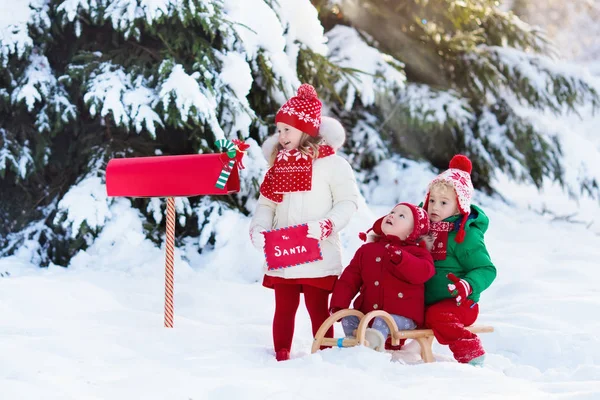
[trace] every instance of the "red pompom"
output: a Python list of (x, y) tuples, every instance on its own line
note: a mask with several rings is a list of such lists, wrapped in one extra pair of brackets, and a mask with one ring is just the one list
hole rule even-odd
[(359, 235), (359, 237), (363, 242), (366, 241), (367, 237), (367, 234), (364, 232), (360, 232)]
[(318, 98), (317, 92), (313, 86), (309, 84), (303, 84), (298, 88), (297, 95), (299, 97), (308, 100), (317, 100)]
[(472, 170), (472, 164), (468, 157), (460, 154), (454, 156), (451, 160), (449, 164), (449, 168), (454, 169), (458, 169), (466, 172), (470, 174)]

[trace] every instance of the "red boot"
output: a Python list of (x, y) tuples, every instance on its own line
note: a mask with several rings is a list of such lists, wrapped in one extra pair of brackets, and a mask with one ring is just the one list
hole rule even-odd
[(385, 350), (394, 351), (401, 350), (406, 341), (406, 339), (400, 339), (400, 341), (399, 345), (396, 346), (391, 344), (391, 338), (389, 335), (385, 343)]
[(276, 352), (276, 360), (279, 361), (285, 361), (290, 359), (290, 353), (288, 349), (281, 349)]

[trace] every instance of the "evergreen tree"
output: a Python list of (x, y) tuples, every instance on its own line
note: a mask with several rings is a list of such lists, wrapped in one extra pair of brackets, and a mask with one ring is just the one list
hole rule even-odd
[[(67, 265), (72, 255), (92, 244), (109, 218), (117, 200), (107, 198), (103, 181), (106, 162), (113, 157), (214, 152), (212, 144), (216, 138), (244, 138), (251, 146), (246, 158), (241, 193), (231, 196), (177, 199), (179, 239), (195, 237), (198, 251), (215, 243), (214, 222), (229, 208), (248, 215), (257, 196), (258, 183), (266, 167), (259, 146), (271, 130), (275, 112), (303, 81), (315, 85), (328, 110), (342, 119), (349, 131), (345, 151), (366, 191), (379, 178), (381, 161), (419, 159), (443, 169), (454, 152), (465, 152), (474, 159), (476, 186), (492, 190), (489, 181), (498, 167), (518, 179), (527, 179), (539, 185), (544, 178), (562, 180), (560, 144), (552, 132), (541, 131), (527, 116), (532, 108), (560, 113), (587, 101), (597, 106), (599, 96), (587, 82), (551, 61), (551, 48), (540, 33), (487, 0), (313, 0), (316, 8), (304, 0), (31, 0), (32, 14), (27, 24), (15, 25), (0, 41), (0, 257), (24, 248), (37, 254), (39, 264)], [(162, 238), (164, 203), (158, 199), (130, 199), (145, 221), (146, 236), (157, 242)], [(582, 186), (597, 194), (598, 187), (593, 177), (582, 177)]]
[(559, 50), (562, 56), (580, 62), (597, 62), (600, 58), (600, 2), (587, 0), (572, 0), (567, 2), (559, 0), (516, 0), (509, 4), (513, 12), (529, 24), (543, 27), (552, 41)]
[[(379, 117), (377, 128), (393, 145), (394, 151), (406, 157), (428, 160), (433, 166), (443, 169), (453, 154), (460, 152), (468, 154), (474, 161), (474, 182), (477, 187), (493, 192), (490, 182), (495, 171), (500, 170), (519, 180), (532, 182), (539, 187), (545, 178), (565, 184), (564, 169), (561, 162), (561, 144), (555, 132), (542, 130), (531, 116), (532, 111), (548, 111), (558, 114), (571, 111), (584, 104), (599, 105), (599, 95), (592, 85), (578, 74), (556, 62), (554, 51), (542, 32), (521, 21), (513, 13), (500, 11), (498, 0), (314, 0), (324, 25), (331, 32), (341, 25), (351, 26), (368, 38), (374, 47), (403, 64), (408, 83), (400, 90), (379, 96), (376, 106)], [(581, 191), (600, 199), (596, 177), (581, 176), (579, 188), (567, 188), (573, 191)]]
[[(115, 157), (214, 152), (213, 142), (221, 137), (245, 139), (252, 146), (245, 162), (242, 190), (238, 195), (210, 199), (202, 198), (178, 199), (179, 225), (177, 231), (180, 236), (196, 236), (227, 207), (248, 214), (247, 202), (257, 198), (257, 182), (266, 167), (258, 146), (271, 129), (275, 111), (315, 69), (324, 69), (316, 83), (328, 86), (347, 73), (327, 61), (322, 27), (314, 7), (307, 1), (288, 2), (285, 8), (275, 1), (251, 0), (36, 0), (31, 3), (32, 15), (27, 25), (15, 25), (0, 43), (0, 199), (0, 257), (25, 246), (31, 246), (39, 257), (38, 263), (66, 265), (74, 254), (92, 243), (109, 217), (113, 199), (107, 199), (104, 186), (104, 171), (108, 160)], [(158, 242), (163, 231), (161, 226), (164, 203), (157, 199), (132, 199), (132, 203), (144, 214), (148, 236)], [(303, 14), (303, 25), (299, 27), (293, 14)], [(208, 244), (215, 239), (209, 231), (202, 236)], [(321, 93), (329, 98), (326, 87)]]

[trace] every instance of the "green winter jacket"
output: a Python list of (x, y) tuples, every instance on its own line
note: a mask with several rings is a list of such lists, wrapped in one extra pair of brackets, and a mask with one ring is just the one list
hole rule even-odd
[[(447, 286), (450, 282), (446, 275), (451, 272), (461, 279), (468, 281), (472, 289), (472, 293), (468, 298), (478, 303), (482, 291), (489, 287), (496, 276), (496, 269), (491, 260), (484, 242), (484, 236), (489, 224), (489, 219), (479, 207), (471, 205), (471, 213), (465, 227), (465, 238), (463, 243), (456, 243), (455, 238), (457, 231), (449, 232), (446, 259), (434, 262), (436, 271), (434, 276), (425, 283), (425, 304), (429, 305), (447, 298), (452, 298)], [(455, 222), (460, 220), (463, 216), (453, 216), (443, 220), (447, 222)]]

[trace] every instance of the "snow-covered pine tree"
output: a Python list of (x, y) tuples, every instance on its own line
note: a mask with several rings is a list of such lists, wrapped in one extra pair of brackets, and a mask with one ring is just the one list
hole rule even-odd
[[(542, 176), (560, 176), (559, 146), (551, 133), (537, 131), (525, 113), (534, 106), (560, 111), (586, 99), (597, 104), (597, 95), (584, 81), (559, 70), (544, 57), (527, 52), (548, 50), (542, 36), (509, 14), (502, 14), (487, 1), (456, 2), (413, 0), (402, 2), (368, 1), (391, 17), (396, 13), (407, 16), (398, 23), (401, 36), (388, 17), (352, 14), (355, 3), (338, 0), (312, 0), (320, 10), (321, 23), (309, 0), (32, 0), (32, 14), (28, 24), (14, 25), (0, 43), (0, 256), (24, 248), (38, 256), (40, 266), (52, 262), (65, 266), (73, 254), (91, 244), (115, 209), (103, 186), (103, 170), (109, 157), (212, 152), (212, 140), (224, 136), (245, 138), (252, 146), (246, 158), (241, 194), (233, 197), (178, 199), (178, 236), (199, 238), (190, 242), (199, 249), (214, 242), (214, 223), (227, 207), (247, 214), (253, 207), (260, 177), (266, 167), (258, 146), (269, 131), (275, 111), (302, 81), (315, 85), (328, 110), (343, 119), (350, 131), (346, 151), (363, 182), (374, 179), (383, 168), (373, 168), (383, 159), (401, 160), (394, 153), (431, 162), (442, 169), (452, 152), (464, 150), (477, 160), (476, 183), (484, 189), (497, 165), (517, 177), (527, 176), (538, 184)], [(162, 201), (137, 199), (131, 202), (144, 216), (147, 235), (157, 242), (161, 235)], [(541, 76), (557, 85), (545, 86), (529, 82), (544, 65), (550, 70)], [(400, 4), (405, 9), (386, 9)]]
[(597, 62), (600, 58), (600, 2), (589, 0), (572, 0), (568, 2), (557, 0), (516, 0), (506, 2), (511, 10), (522, 19), (530, 24), (543, 27), (563, 56), (581, 62)]
[[(326, 40), (315, 9), (308, 0), (285, 1), (285, 7), (275, 1), (249, 0), (32, 0), (29, 23), (12, 26), (0, 41), (0, 237), (0, 256), (26, 247), (38, 257), (37, 263), (66, 265), (74, 254), (92, 243), (111, 214), (112, 199), (107, 198), (103, 184), (105, 164), (111, 157), (214, 152), (213, 140), (224, 137), (245, 139), (252, 146), (246, 158), (241, 194), (228, 197), (177, 199), (179, 225), (177, 231), (180, 237), (199, 236), (198, 249), (214, 240), (210, 230), (224, 208), (235, 208), (247, 215), (257, 195), (257, 183), (266, 166), (258, 145), (269, 132), (276, 109), (293, 93), (302, 80), (310, 79), (321, 86), (321, 96), (330, 99), (335, 81), (349, 73), (327, 61)], [(147, 221), (145, 228), (150, 238), (159, 242), (164, 204), (158, 199), (134, 199), (133, 203)]]
[[(407, 82), (401, 90), (377, 97), (376, 112), (369, 112), (373, 127), (394, 144), (394, 152), (406, 157), (428, 160), (433, 166), (444, 169), (453, 153), (464, 152), (474, 160), (474, 182), (477, 187), (493, 191), (490, 183), (495, 171), (501, 170), (516, 179), (531, 182), (540, 187), (545, 178), (565, 184), (560, 141), (556, 132), (541, 126), (536, 119), (542, 110), (558, 114), (575, 110), (583, 104), (591, 104), (595, 109), (600, 102), (597, 90), (579, 71), (556, 60), (553, 49), (542, 32), (523, 22), (511, 13), (502, 11), (497, 0), (314, 0), (329, 37), (342, 27), (346, 30), (353, 28), (375, 48), (391, 56), (388, 60), (403, 64)], [(600, 191), (595, 177), (579, 175), (579, 187), (565, 188), (576, 194), (583, 192), (600, 199)], [(361, 115), (355, 106), (351, 115)]]

